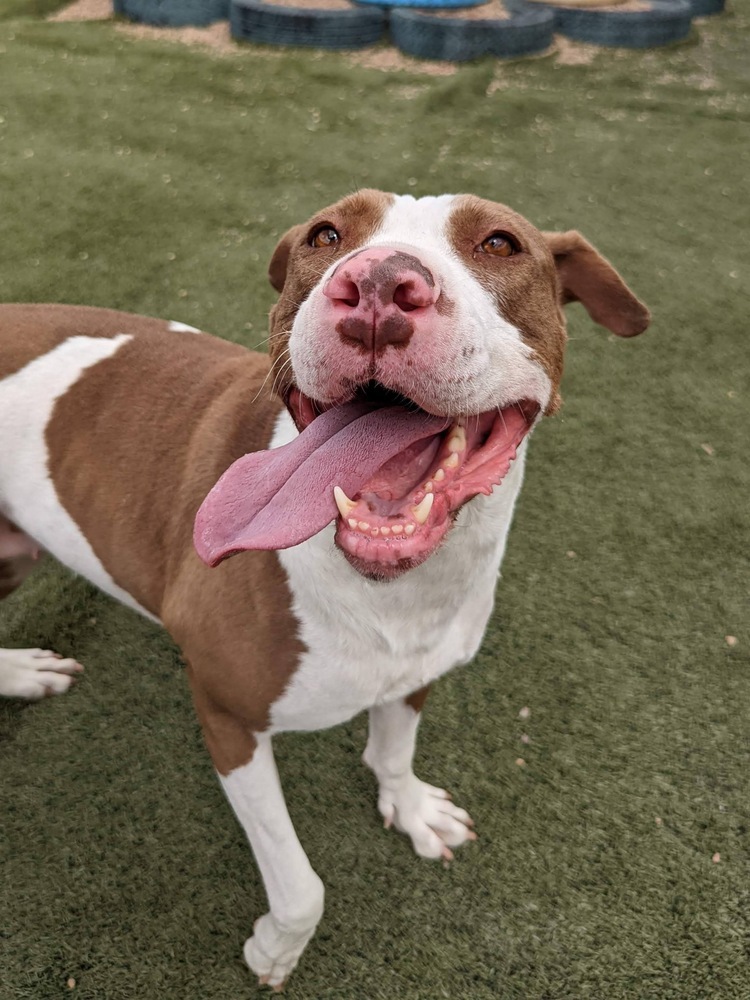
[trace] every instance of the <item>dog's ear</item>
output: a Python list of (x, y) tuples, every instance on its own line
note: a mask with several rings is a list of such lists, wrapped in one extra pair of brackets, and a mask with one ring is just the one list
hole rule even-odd
[(271, 285), (279, 294), (283, 289), (287, 274), (289, 256), (291, 248), (303, 228), (299, 225), (292, 228), (284, 234), (275, 249), (270, 262), (268, 274)]
[(646, 306), (636, 298), (610, 263), (575, 230), (562, 233), (547, 232), (543, 234), (553, 255), (557, 269), (562, 305), (574, 301), (580, 301), (594, 320), (619, 336), (630, 337), (643, 332), (649, 324), (650, 314)]

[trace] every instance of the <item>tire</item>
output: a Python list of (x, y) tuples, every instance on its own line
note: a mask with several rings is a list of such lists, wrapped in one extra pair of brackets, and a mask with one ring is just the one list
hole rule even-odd
[(433, 17), (429, 13), (392, 9), (390, 13), (390, 31), (393, 44), (405, 53), (423, 58), (453, 61), (463, 61), (489, 56), (500, 58), (513, 58), (543, 51), (552, 45), (555, 26), (555, 15), (547, 6), (537, 9), (525, 4), (523, 8), (511, 9), (509, 19), (472, 20), (460, 17)]
[(114, 13), (134, 21), (157, 26), (204, 26), (229, 17), (229, 0), (114, 0)]
[(700, 17), (717, 14), (723, 12), (725, 8), (725, 0), (690, 0), (692, 11), (694, 17)]
[(276, 6), (255, 0), (233, 0), (230, 4), (230, 22), (232, 35), (235, 39), (270, 44), (310, 46), (333, 49), (348, 49), (361, 48), (377, 43), (386, 32), (387, 17), (383, 8), (361, 9), (320, 9)]
[(609, 47), (643, 48), (660, 46), (683, 40), (689, 35), (694, 12), (688, 0), (649, 0), (651, 9), (634, 11), (611, 9), (548, 7), (544, 8), (554, 12), (557, 32), (571, 39)]
[(354, 0), (359, 5), (374, 5), (386, 8), (390, 10), (404, 8), (416, 8), (427, 9), (432, 8), (444, 10), (445, 9), (475, 7), (487, 2), (487, 0)]

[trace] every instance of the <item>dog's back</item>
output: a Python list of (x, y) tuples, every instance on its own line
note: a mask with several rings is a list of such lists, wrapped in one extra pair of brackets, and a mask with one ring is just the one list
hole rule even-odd
[[(228, 342), (190, 331), (182, 325), (110, 310), (76, 306), (1, 305), (0, 316), (0, 510), (6, 525), (0, 527), (0, 556), (28, 556), (42, 548), (117, 598), (157, 616), (169, 562), (190, 546), (192, 518), (202, 498), (226, 465), (245, 451), (264, 446), (250, 423), (240, 439), (213, 427), (212, 410), (220, 413), (222, 396), (229, 395), (250, 404), (263, 385), (268, 368), (267, 359)], [(216, 435), (186, 476), (185, 463), (193, 437), (199, 438)], [(20, 562), (5, 570), (8, 587), (20, 577)]]

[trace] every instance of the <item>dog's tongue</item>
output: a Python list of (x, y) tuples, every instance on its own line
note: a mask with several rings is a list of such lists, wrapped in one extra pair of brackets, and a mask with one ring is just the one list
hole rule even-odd
[(370, 404), (354, 402), (329, 410), (316, 418), (294, 441), (277, 449), (251, 453), (234, 462), (209, 493), (197, 513), (194, 530), (194, 544), (201, 559), (212, 567), (242, 549), (286, 549), (313, 536), (338, 515), (332, 491), (336, 484), (353, 497), (385, 463), (420, 440), (438, 434), (448, 426), (446, 419), (397, 407), (373, 409)]

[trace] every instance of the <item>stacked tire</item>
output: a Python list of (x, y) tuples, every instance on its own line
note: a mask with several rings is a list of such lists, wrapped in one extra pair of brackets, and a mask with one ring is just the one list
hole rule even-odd
[[(444, 7), (483, 5), (483, 0), (396, 0), (362, 0), (344, 7), (322, 7), (288, 6), (256, 0), (114, 0), (114, 12), (133, 21), (159, 26), (207, 25), (229, 17), (233, 38), (274, 45), (309, 46), (333, 49), (358, 49), (378, 43), (389, 30), (393, 44), (403, 52), (417, 57), (458, 62), (484, 57), (513, 58), (544, 52), (552, 45), (554, 32), (571, 39), (607, 47), (647, 48), (683, 41), (690, 34), (693, 17), (720, 13), (726, 0), (645, 0), (646, 4), (605, 8), (553, 5), (525, 0), (506, 0), (507, 17), (465, 17), (460, 9), (448, 15)], [(433, 16), (431, 7), (443, 8), (442, 16)]]
[(198, 26), (205, 26), (219, 20), (226, 19), (229, 15), (230, 0), (114, 0), (114, 12), (133, 21), (156, 26), (180, 27), (189, 25)]
[(648, 0), (645, 10), (640, 3), (636, 9), (628, 8), (627, 4), (620, 9), (613, 7), (604, 9), (538, 5), (554, 13), (557, 33), (571, 39), (607, 47), (645, 48), (661, 46), (684, 40), (689, 35), (694, 14), (692, 3), (716, 2), (714, 0)]
[(552, 46), (556, 20), (554, 13), (546, 7), (537, 9), (529, 3), (510, 12), (510, 17), (502, 19), (465, 18), (459, 12), (437, 18), (425, 10), (407, 10), (393, 7), (390, 13), (390, 33), (394, 45), (407, 54), (424, 58), (453, 61), (464, 61), (487, 56), (498, 58), (515, 58), (545, 51)]
[(358, 49), (375, 44), (386, 34), (387, 17), (383, 7), (361, 8), (357, 7), (325, 9), (284, 6), (264, 3), (260, 0), (233, 0), (230, 6), (231, 35), (236, 39), (268, 44), (313, 46), (334, 49)]

